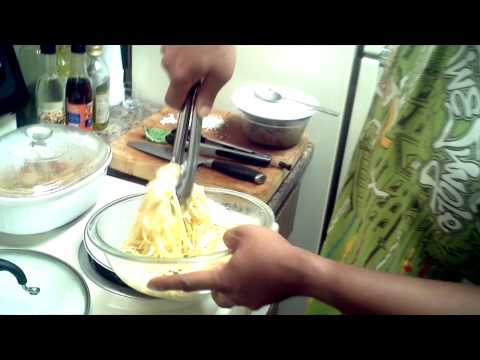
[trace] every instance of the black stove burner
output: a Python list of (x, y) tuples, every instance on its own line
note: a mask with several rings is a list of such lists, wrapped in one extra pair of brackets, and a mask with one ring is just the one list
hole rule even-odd
[(80, 266), (83, 272), (89, 279), (102, 288), (110, 292), (115, 294), (132, 298), (151, 298), (151, 297), (136, 291), (125, 284), (116, 274), (97, 263), (88, 253), (83, 242), (82, 241), (78, 253), (78, 258)]
[(90, 263), (100, 275), (122, 287), (128, 287), (115, 273), (107, 269), (100, 265), (87, 253), (87, 256)]

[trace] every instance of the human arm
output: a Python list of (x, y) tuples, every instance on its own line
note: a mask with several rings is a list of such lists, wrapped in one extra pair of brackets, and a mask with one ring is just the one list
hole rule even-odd
[(391, 314), (480, 314), (480, 288), (474, 286), (434, 280), (423, 279), (365, 269), (354, 266), (342, 264), (311, 253), (292, 245), (279, 235), (266, 228), (248, 225), (229, 230), (225, 236), (225, 244), (234, 252), (229, 262), (213, 270), (153, 279), (150, 283), (151, 288), (193, 290), (211, 289), (213, 298), (220, 306), (227, 307), (239, 305), (255, 309), (267, 304), (278, 302), (290, 296), (310, 296), (333, 306), (345, 313)]

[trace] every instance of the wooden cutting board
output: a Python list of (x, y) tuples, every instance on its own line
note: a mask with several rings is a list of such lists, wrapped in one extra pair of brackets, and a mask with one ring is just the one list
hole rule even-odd
[[(154, 127), (171, 130), (175, 128), (177, 124), (162, 124), (161, 120), (175, 113), (170, 108), (164, 108), (163, 110), (145, 119), (140, 126), (132, 129), (111, 143), (113, 158), (111, 167), (115, 170), (150, 181), (155, 177), (156, 170), (167, 162), (129, 147), (127, 143), (131, 141), (146, 141), (144, 134), (144, 127)], [(308, 143), (306, 135), (299, 144), (292, 148), (284, 150), (274, 150), (261, 147), (251, 143), (244, 135), (241, 128), (241, 116), (237, 114), (215, 111), (211, 115), (224, 119), (224, 125), (218, 129), (204, 129), (202, 134), (209, 138), (215, 139), (250, 148), (259, 152), (271, 154), (275, 160), (280, 161), (294, 165), (301, 156)], [(250, 194), (266, 202), (270, 200), (288, 174), (287, 170), (271, 167), (266, 168), (254, 167), (268, 176), (266, 182), (261, 185), (257, 185), (230, 177), (213, 170), (200, 166), (196, 175), (196, 182), (203, 185), (227, 188)]]

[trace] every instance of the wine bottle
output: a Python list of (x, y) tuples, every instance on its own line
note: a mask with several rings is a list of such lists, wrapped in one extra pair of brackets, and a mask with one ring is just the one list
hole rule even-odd
[(93, 131), (93, 102), (94, 94), (91, 80), (88, 75), (86, 67), (86, 45), (72, 45), (71, 48), (72, 55), (71, 60), (71, 73), (67, 81), (66, 88), (66, 105), (67, 121), (68, 125), (75, 126), (88, 131)]

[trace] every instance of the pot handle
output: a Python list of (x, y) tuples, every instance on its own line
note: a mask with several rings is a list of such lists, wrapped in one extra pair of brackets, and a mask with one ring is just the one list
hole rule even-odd
[(15, 264), (9, 261), (4, 259), (0, 259), (0, 271), (7, 271), (11, 273), (16, 279), (19, 285), (26, 291), (31, 295), (36, 295), (40, 292), (40, 288), (36, 287), (30, 287), (26, 286), (27, 282), (27, 279), (25, 274), (21, 268)]
[(4, 259), (0, 259), (0, 271), (4, 270), (10, 272), (16, 278), (19, 285), (26, 285), (27, 281), (26, 275), (25, 274), (22, 269), (15, 264), (11, 262)]

